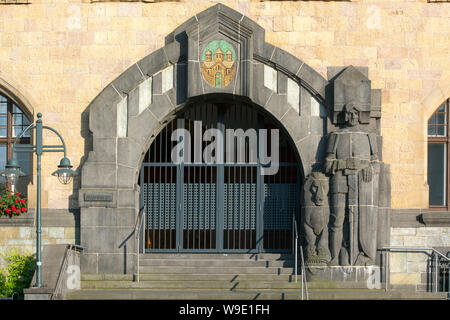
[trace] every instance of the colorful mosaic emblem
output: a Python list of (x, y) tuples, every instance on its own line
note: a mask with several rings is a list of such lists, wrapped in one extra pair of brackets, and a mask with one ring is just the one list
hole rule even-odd
[(214, 40), (207, 45), (204, 49), (201, 58), (201, 68), (203, 77), (207, 83), (214, 87), (219, 88), (225, 87), (231, 83), (236, 71), (236, 54), (232, 45), (224, 40)]

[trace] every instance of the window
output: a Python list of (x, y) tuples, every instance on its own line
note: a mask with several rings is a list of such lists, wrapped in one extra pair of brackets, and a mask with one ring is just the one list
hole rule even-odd
[(449, 148), (449, 140), (450, 136), (449, 127), (449, 100), (445, 101), (430, 118), (428, 122), (428, 174), (429, 196), (429, 207), (438, 210), (448, 210), (449, 192), (449, 179), (448, 170)]
[[(12, 146), (15, 140), (30, 123), (29, 119), (20, 108), (16, 105), (14, 101), (0, 93), (0, 171), (4, 170), (8, 159), (12, 158)], [(16, 152), (16, 157), (21, 167), (22, 171), (28, 174), (30, 173), (31, 157), (30, 153)], [(16, 144), (30, 144), (30, 135), (28, 131), (21, 138), (17, 140)], [(0, 176), (0, 183), (5, 184), (5, 179)], [(18, 185), (19, 189), (23, 189)]]

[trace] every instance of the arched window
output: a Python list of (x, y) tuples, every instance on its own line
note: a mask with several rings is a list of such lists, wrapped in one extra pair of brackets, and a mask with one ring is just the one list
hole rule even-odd
[(430, 208), (437, 210), (448, 210), (449, 194), (449, 176), (448, 172), (449, 154), (449, 140), (450, 136), (449, 125), (449, 100), (445, 101), (431, 117), (428, 122), (428, 174), (429, 196), (429, 202)]
[[(0, 93), (0, 171), (4, 170), (8, 159), (12, 158), (12, 146), (16, 137), (20, 135), (25, 128), (30, 124), (30, 120), (18, 106), (14, 101), (2, 93)], [(19, 162), (22, 171), (28, 174), (30, 173), (31, 158), (30, 153), (17, 152), (15, 156)], [(28, 132), (15, 143), (26, 144), (30, 144), (30, 134)], [(1, 176), (0, 181), (1, 187), (4, 187), (5, 179)], [(19, 192), (25, 192), (24, 187), (21, 188), (19, 183)]]

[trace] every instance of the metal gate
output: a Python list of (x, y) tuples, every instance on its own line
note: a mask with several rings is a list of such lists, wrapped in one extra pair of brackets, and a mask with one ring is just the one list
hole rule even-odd
[[(289, 143), (280, 129), (280, 167), (275, 175), (261, 175), (261, 164), (258, 159), (252, 161), (249, 148), (250, 138), (245, 138), (243, 142), (244, 159), (232, 158), (228, 159), (228, 151), (224, 147), (223, 162), (207, 163), (203, 157), (198, 155), (199, 150), (204, 151), (211, 142), (201, 140), (200, 146), (192, 141), (198, 136), (202, 137), (207, 130), (212, 128), (219, 129), (223, 134), (223, 145), (227, 145), (228, 139), (225, 129), (255, 129), (262, 128), (271, 129), (275, 128), (274, 124), (258, 111), (245, 104), (199, 104), (188, 107), (175, 119), (168, 123), (155, 139), (145, 156), (140, 175), (141, 195), (141, 203), (146, 205), (144, 239), (145, 251), (173, 251), (239, 252), (290, 251), (292, 247), (292, 213), (299, 209), (300, 175), (297, 161)], [(171, 157), (172, 150), (179, 141), (172, 141), (171, 136), (175, 129), (186, 129), (191, 136), (190, 153), (190, 161), (179, 164), (173, 163)], [(237, 140), (232, 136), (234, 143), (234, 151), (238, 148)], [(260, 140), (259, 133), (255, 139)], [(197, 122), (201, 120), (201, 128)]]

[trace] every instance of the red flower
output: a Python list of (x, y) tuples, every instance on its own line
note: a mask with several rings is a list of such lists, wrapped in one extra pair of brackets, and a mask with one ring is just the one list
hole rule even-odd
[(13, 211), (17, 209), (15, 207), (14, 204), (11, 208)]
[(26, 212), (26, 208), (22, 208), (22, 212)]
[(10, 209), (8, 208), (4, 211), (7, 213), (11, 212), (10, 211)]
[(12, 193), (14, 192), (10, 190), (9, 192)]
[(15, 200), (15, 203), (18, 203), (19, 201), (19, 199), (17, 197)]
[(20, 199), (20, 201), (22, 204), (25, 203), (25, 199)]
[(19, 195), (21, 194), (18, 192), (14, 194)]

